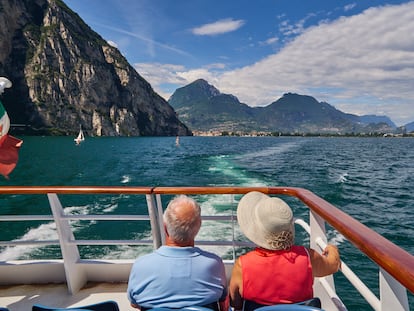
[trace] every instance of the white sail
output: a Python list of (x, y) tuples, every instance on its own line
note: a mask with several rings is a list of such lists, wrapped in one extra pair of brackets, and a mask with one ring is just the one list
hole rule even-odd
[(77, 145), (78, 145), (85, 140), (85, 138), (81, 127), (78, 135), (74, 140)]

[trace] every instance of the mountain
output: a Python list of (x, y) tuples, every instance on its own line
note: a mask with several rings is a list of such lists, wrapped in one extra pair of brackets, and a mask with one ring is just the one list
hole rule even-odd
[(223, 94), (213, 86), (203, 79), (199, 79), (184, 87), (177, 89), (170, 98), (168, 102), (176, 111), (180, 119), (192, 129), (204, 131), (213, 130), (225, 130), (232, 129), (236, 130), (243, 129), (248, 126), (249, 122), (253, 122), (253, 128), (257, 126), (254, 122), (254, 109), (244, 104), (239, 102), (237, 98), (233, 95)]
[(386, 116), (369, 115), (359, 116), (360, 122), (361, 122), (365, 124), (378, 123), (385, 123), (389, 125), (391, 127), (395, 129), (397, 127), (393, 121), (388, 117)]
[(407, 132), (414, 132), (414, 122), (410, 122), (412, 123), (409, 123), (404, 126)]
[(14, 87), (6, 90), (2, 97), (2, 101), (13, 123), (29, 125), (33, 132), (45, 134), (73, 135), (78, 131), (80, 124), (87, 134), (97, 136), (151, 136), (192, 135), (191, 131), (178, 118), (173, 108), (152, 89), (151, 85), (140, 76), (115, 47), (110, 45), (87, 25), (60, 0), (0, 0), (0, 75), (12, 81)]
[(356, 125), (347, 114), (343, 113), (326, 103), (321, 103), (311, 96), (288, 93), (266, 107), (260, 109), (260, 118), (268, 125), (269, 129), (273, 127), (278, 131), (300, 132), (313, 133), (323, 133), (347, 131), (356, 131)]
[(390, 132), (394, 129), (383, 118), (376, 122), (366, 123), (365, 119), (355, 115), (342, 112), (325, 102), (319, 102), (311, 96), (289, 93), (285, 94), (278, 100), (265, 107), (252, 107), (240, 102), (235, 96), (228, 94), (223, 94), (205, 80), (200, 79), (184, 87), (177, 89), (169, 100), (170, 105), (177, 111), (181, 120), (189, 126), (194, 131), (258, 131), (292, 133), (349, 133)]

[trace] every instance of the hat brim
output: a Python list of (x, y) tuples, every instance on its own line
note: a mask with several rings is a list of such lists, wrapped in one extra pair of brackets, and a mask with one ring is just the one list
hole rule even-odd
[(12, 85), (11, 81), (4, 77), (0, 77), (0, 83), (3, 82), (4, 86), (4, 88), (8, 88), (12, 87)]
[(278, 218), (276, 206), (280, 206), (289, 213), (283, 220), (279, 227), (284, 231), (290, 231), (294, 235), (293, 214), (290, 208), (283, 200), (274, 197), (272, 198), (267, 195), (256, 191), (248, 193), (241, 198), (238, 204), (237, 213), (238, 224), (241, 230), (247, 238), (258, 246), (267, 249), (275, 249), (269, 241), (268, 239), (269, 235), (280, 233), (278, 232), (272, 232), (266, 225), (260, 217), (263, 217), (262, 212), (266, 208), (266, 212), (273, 213), (265, 220), (270, 220), (270, 224), (274, 218)]

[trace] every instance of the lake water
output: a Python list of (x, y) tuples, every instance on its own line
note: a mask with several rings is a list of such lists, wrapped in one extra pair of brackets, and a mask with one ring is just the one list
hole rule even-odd
[[(158, 186), (290, 186), (307, 188), (414, 255), (414, 138), (346, 138), (262, 137), (180, 137), (180, 146), (176, 146), (175, 137), (95, 138), (88, 137), (80, 146), (75, 146), (72, 137), (21, 137), (24, 141), (20, 154), (19, 163), (10, 176), (10, 180), (0, 179), (0, 185), (69, 185)], [(346, 263), (376, 290), (378, 274), (373, 265), (356, 250), (339, 234), (332, 232), (330, 236), (332, 242), (337, 244)], [(131, 197), (116, 198), (108, 197), (92, 203), (68, 202), (74, 213), (123, 213), (134, 207)], [(33, 214), (50, 213), (46, 204), (36, 199), (21, 199), (17, 197), (9, 199), (0, 198), (1, 214)], [(29, 229), (16, 223), (1, 232), (4, 239), (39, 237), (49, 238), (54, 234), (52, 225), (35, 223)], [(33, 258), (55, 256), (57, 251), (52, 248), (40, 249), (24, 247), (0, 250), (0, 260), (19, 258)], [(348, 283), (339, 273), (335, 276), (339, 293), (350, 310), (369, 310), (357, 293), (349, 289)], [(134, 258), (137, 253), (123, 247), (115, 248), (99, 248), (94, 255), (101, 257)], [(119, 238), (132, 238), (138, 236), (130, 223), (119, 228)], [(78, 233), (80, 237), (94, 236), (97, 229), (104, 238), (108, 229), (102, 226), (88, 229)], [(204, 213), (216, 213), (220, 205), (204, 201), (202, 206)], [(292, 204), (296, 216), (305, 217), (306, 211)], [(217, 234), (217, 230), (211, 229), (201, 233), (205, 236)], [(409, 293), (411, 308), (414, 309), (413, 298)], [(302, 235), (298, 234), (297, 239), (305, 239)], [(145, 235), (146, 227), (139, 233)]]

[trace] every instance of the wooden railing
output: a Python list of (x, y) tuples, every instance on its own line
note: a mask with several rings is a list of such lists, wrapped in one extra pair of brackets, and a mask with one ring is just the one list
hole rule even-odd
[[(414, 294), (414, 256), (399, 247), (318, 196), (306, 189), (290, 187), (144, 187), (78, 186), (1, 186), (0, 195), (13, 194), (84, 194), (130, 194), (143, 195), (156, 198), (162, 195), (186, 194), (190, 195), (231, 194), (235, 195), (244, 194), (250, 191), (259, 191), (271, 195), (285, 195), (296, 197), (309, 207), (312, 216), (310, 226), (311, 244), (320, 246), (327, 242), (319, 237), (311, 236), (315, 233), (324, 231), (324, 222), (329, 224), (345, 237), (356, 247), (378, 265), (380, 270), (380, 296), (396, 295), (395, 300), (401, 304), (401, 308), (396, 308), (392, 310), (409, 310), (407, 297), (404, 293), (406, 288)], [(387, 304), (373, 298), (374, 302), (370, 302), (375, 310), (384, 310)], [(6, 221), (7, 217), (1, 216), (0, 220)]]

